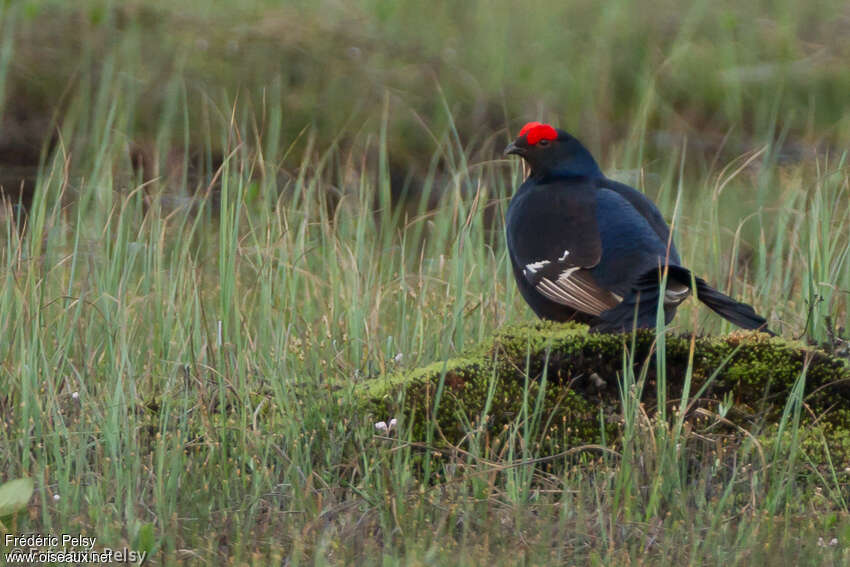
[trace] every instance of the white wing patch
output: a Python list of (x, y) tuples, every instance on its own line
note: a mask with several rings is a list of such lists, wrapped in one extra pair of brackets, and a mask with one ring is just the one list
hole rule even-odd
[(572, 267), (565, 270), (560, 274), (557, 280), (559, 284), (566, 284), (571, 275), (578, 270), (582, 268), (577, 266), (576, 267)]
[(551, 262), (547, 260), (542, 260), (536, 262), (530, 263), (526, 265), (523, 271), (524, 275), (533, 274), (547, 265)]
[(543, 276), (536, 284), (536, 289), (547, 298), (558, 303), (570, 306), (583, 312), (593, 315), (598, 315), (615, 305), (621, 298), (606, 291), (600, 298), (599, 293), (600, 289), (580, 278), (570, 278), (573, 274), (582, 268), (577, 266), (569, 268), (560, 273), (556, 281)]

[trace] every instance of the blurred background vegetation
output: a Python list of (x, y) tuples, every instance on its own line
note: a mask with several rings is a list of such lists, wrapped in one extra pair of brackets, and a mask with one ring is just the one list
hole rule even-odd
[[(300, 2), (108, 1), (5, 0), (2, 7), (0, 167), (33, 166), (72, 115), (80, 124), (67, 144), (73, 157), (96, 136), (91, 118), (120, 95), (129, 99), (112, 118), (127, 146), (162, 164), (167, 160), (155, 153), (174, 143), (199, 156), (205, 151), (220, 156), (223, 140), (210, 133), (210, 121), (227, 120), (233, 110), (252, 113), (259, 136), (272, 131), (281, 139), (264, 141), (282, 157), (291, 142), (307, 131), (319, 149), (367, 147), (386, 113), (388, 152), (396, 183), (423, 178), (452, 121), (471, 162), (493, 158), (519, 125), (530, 119), (547, 119), (577, 133), (604, 162), (631, 168), (639, 163), (627, 156), (636, 146), (645, 152), (639, 165), (675, 150), (684, 137), (695, 151), (688, 161), (734, 158), (769, 139), (783, 139), (782, 157), (789, 160), (812, 159), (816, 151), (845, 146), (850, 138), (850, 115), (845, 108), (850, 85), (850, 6), (839, 0), (680, 3), (670, 0), (604, 3), (582, 0), (554, 3), (491, 1), (461, 2), (405, 2), (374, 0)], [(297, 145), (281, 163), (296, 167), (306, 144)]]

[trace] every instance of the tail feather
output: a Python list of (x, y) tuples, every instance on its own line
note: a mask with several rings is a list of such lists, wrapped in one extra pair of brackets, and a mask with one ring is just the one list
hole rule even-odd
[(713, 311), (739, 327), (746, 329), (760, 330), (775, 335), (767, 327), (766, 319), (757, 314), (751, 306), (737, 301), (713, 288), (700, 278), (695, 277), (697, 298)]
[[(605, 332), (630, 331), (633, 327), (642, 328), (654, 328), (656, 324), (656, 316), (659, 298), (659, 270), (651, 270), (637, 280), (630, 291), (617, 306), (600, 314), (592, 330)], [(767, 327), (767, 321), (756, 313), (751, 306), (735, 300), (708, 285), (703, 279), (693, 276), (690, 271), (679, 266), (669, 266), (668, 281), (674, 281), (686, 285), (696, 292), (697, 298), (713, 311), (739, 327), (760, 330), (774, 335)], [(675, 314), (677, 304), (665, 305), (665, 324), (670, 322)]]

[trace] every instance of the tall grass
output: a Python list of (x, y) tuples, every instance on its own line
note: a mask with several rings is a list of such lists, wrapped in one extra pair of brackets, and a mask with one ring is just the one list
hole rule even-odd
[[(430, 91), (437, 108), (428, 119), (382, 96), (376, 121), (350, 121), (328, 138), (326, 125), (291, 121), (283, 81), (270, 81), (259, 104), (213, 88), (198, 95), (191, 73), (175, 68), (157, 91), (162, 110), (152, 122), (138, 123), (148, 94), (126, 66), (145, 50), (138, 28), (113, 51), (86, 53), (99, 60), (97, 76), (81, 76), (56, 123), (59, 143), (43, 158), (25, 230), (3, 214), (0, 256), (0, 467), (4, 478), (35, 477), (37, 497), (22, 525), (26, 530), (94, 534), (102, 545), (152, 551), (155, 562), (369, 564), (380, 555), (385, 563), (459, 564), (624, 563), (630, 558), (660, 564), (768, 564), (781, 560), (805, 564), (847, 560), (844, 543), (850, 535), (841, 470), (826, 478), (806, 468), (797, 437), (804, 373), (780, 423), (784, 440), (765, 462), (756, 434), (731, 456), (707, 447), (699, 453), (684, 421), (689, 397), (658, 406), (671, 420), (656, 419), (639, 404), (648, 369), (625, 350), (621, 384), (625, 436), (605, 450), (579, 450), (561, 458), (553, 474), (537, 459), (555, 446), (539, 401), (548, 383), (526, 385), (521, 414), (496, 447), (480, 425), (484, 416), (457, 416), (469, 428), (468, 443), (445, 458), (431, 459), (440, 433), (413, 440), (413, 425), (402, 421), (390, 436), (376, 435), (371, 418), (355, 412), (354, 386), (375, 376), (452, 356), (507, 323), (532, 319), (515, 290), (501, 230), (506, 205), (522, 174), (518, 164), (500, 158), (505, 132), (469, 134), (450, 88)], [(842, 154), (786, 165), (775, 150), (783, 128), (776, 108), (754, 117), (757, 149), (702, 162), (683, 141), (659, 152), (651, 132), (659, 115), (668, 116), (666, 76), (647, 63), (632, 86), (641, 104), (625, 141), (609, 150), (605, 171), (640, 185), (671, 219), (678, 200), (676, 239), (685, 262), (708, 280), (757, 307), (781, 333), (825, 340), (834, 324), (848, 326), (848, 178)], [(402, 204), (394, 191), (391, 167), (400, 123), (430, 142), (419, 192)], [(700, 6), (687, 14), (672, 46), (672, 62), (699, 59)], [(724, 332), (728, 325), (692, 304), (679, 310), (676, 331)], [(615, 78), (626, 71), (610, 50), (592, 49), (594, 60), (576, 62)], [(607, 11), (596, 28), (600, 45), (615, 39), (631, 12)], [(722, 103), (733, 119), (745, 121), (749, 91), (739, 84)], [(135, 142), (149, 135), (155, 174), (150, 180), (135, 164)], [(581, 108), (608, 89), (571, 91), (570, 107)], [(494, 36), (512, 23), (481, 5), (475, 15), (495, 20)], [(498, 62), (502, 47), (476, 53), (482, 65)], [(531, 67), (521, 78), (528, 84), (545, 83)], [(393, 21), (413, 16), (375, 5)], [(816, 547), (819, 537), (840, 539), (841, 546)], [(823, 498), (795, 498), (821, 487)], [(587, 128), (597, 147), (605, 136)], [(726, 63), (745, 55), (734, 50)]]

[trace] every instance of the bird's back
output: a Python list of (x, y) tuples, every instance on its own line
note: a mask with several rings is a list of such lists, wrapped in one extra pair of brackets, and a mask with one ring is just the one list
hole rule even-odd
[(653, 227), (652, 219), (643, 214), (628, 200), (619, 193), (606, 188), (596, 190), (596, 214), (602, 248), (602, 257), (598, 265), (591, 270), (594, 278), (600, 285), (620, 295), (624, 295), (628, 291), (635, 280), (647, 272), (665, 264), (680, 265), (681, 260), (671, 240), (668, 254), (668, 242), (661, 234), (669, 235), (669, 229), (663, 219)]
[(644, 217), (662, 241), (668, 242), (669, 236), (669, 226), (655, 204), (641, 192), (630, 186), (601, 176), (595, 180), (596, 186), (601, 189), (608, 189), (618, 194), (628, 201), (640, 215)]

